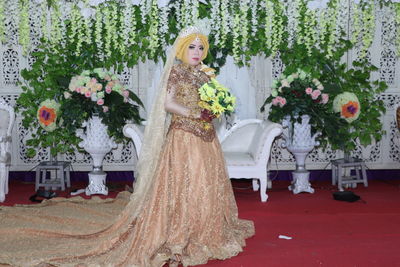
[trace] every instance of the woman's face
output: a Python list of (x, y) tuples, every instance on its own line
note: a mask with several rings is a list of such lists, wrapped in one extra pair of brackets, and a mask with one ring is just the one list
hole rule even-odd
[(189, 45), (186, 55), (186, 60), (189, 65), (196, 66), (200, 63), (203, 55), (204, 49), (204, 47), (200, 39), (199, 38), (195, 38)]

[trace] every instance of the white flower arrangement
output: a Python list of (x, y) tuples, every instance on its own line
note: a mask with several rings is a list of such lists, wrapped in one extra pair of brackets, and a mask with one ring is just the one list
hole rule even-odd
[(219, 25), (221, 25), (221, 18), (219, 15), (219, 0), (211, 0), (211, 6), (214, 8), (211, 8), (211, 21), (212, 25), (216, 25), (213, 28), (213, 32), (215, 41), (215, 45), (219, 45), (220, 43), (220, 36)]
[(61, 9), (60, 5), (56, 2), (54, 6), (50, 9), (51, 15), (51, 23), (50, 36), (50, 40), (53, 45), (61, 43), (63, 39), (63, 35), (64, 31), (60, 28), (62, 28), (62, 23), (61, 19), (62, 15), (60, 9)]
[(122, 41), (118, 43), (118, 48), (122, 56), (123, 55), (124, 56), (126, 52), (126, 49), (129, 45), (129, 41), (130, 37), (129, 34), (131, 30), (132, 24), (132, 5), (129, 4), (127, 0), (125, 0), (125, 7), (124, 7), (122, 16), (119, 17), (119, 21), (120, 25), (123, 25), (122, 29), (121, 34)]
[(248, 39), (248, 22), (249, 22), (247, 18), (249, 9), (250, 0), (242, 0), (244, 1), (240, 1), (240, 13), (241, 29), (240, 34), (242, 39), (241, 40), (241, 45), (242, 49), (245, 49), (247, 47)]
[(23, 53), (26, 54), (30, 45), (30, 34), (29, 13), (29, 1), (27, 0), (23, 0), (19, 1), (19, 11), (20, 9), (19, 18), (19, 25), (18, 23), (19, 29), (19, 42), (21, 45), (23, 49)]
[[(98, 48), (103, 48), (103, 39), (102, 35), (103, 21), (103, 13), (99, 11), (99, 7), (97, 7), (97, 11), (95, 17), (95, 42)], [(102, 50), (103, 49), (99, 49), (99, 53), (98, 51), (100, 57), (103, 55)]]
[(104, 9), (103, 10), (103, 22), (105, 30), (104, 41), (104, 52), (105, 56), (110, 56), (111, 54), (111, 43), (112, 35), (114, 34), (112, 25), (111, 20), (111, 13), (109, 9), (110, 8), (106, 8)]
[(240, 41), (239, 43), (240, 31), (240, 14), (238, 13), (236, 13), (234, 17), (233, 24), (233, 28), (232, 32), (233, 38), (233, 57), (236, 63), (240, 62), (241, 58), (240, 51), (241, 53)]
[(159, 17), (159, 12), (157, 3), (153, 2), (151, 12), (151, 16), (150, 14), (151, 19), (149, 33), (149, 39), (150, 43), (149, 46), (150, 52), (150, 56), (153, 57), (156, 49), (158, 47), (159, 43), (158, 33), (158, 29), (159, 21), (158, 23)]
[(316, 29), (317, 23), (317, 19), (316, 11), (314, 10), (309, 9), (306, 11), (305, 20), (305, 36), (304, 41), (307, 48), (308, 53), (311, 57), (313, 47), (317, 42), (317, 33)]
[(160, 9), (159, 22), (159, 37), (161, 44), (162, 47), (166, 47), (167, 45), (165, 40), (167, 39), (165, 38), (168, 33), (169, 28), (168, 27), (168, 18), (170, 10), (170, 6), (166, 5), (168, 6), (163, 7)]
[[(55, 0), (51, 1), (37, 0), (32, 1), (24, 0), (18, 0), (18, 34), (19, 42), (26, 54), (31, 48), (31, 27), (41, 27), (35, 32), (41, 32), (41, 37), (50, 41), (54, 46), (68, 39), (76, 44), (76, 55), (80, 54), (83, 46), (94, 41), (107, 57), (116, 48), (123, 56), (127, 51), (127, 47), (135, 41), (139, 23), (135, 21), (135, 11), (140, 8), (141, 24), (151, 23), (151, 28), (148, 34), (151, 54), (155, 54), (154, 50), (165, 46), (166, 34), (170, 32), (168, 20), (172, 6), (178, 23), (177, 30), (191, 24), (199, 18), (200, 5), (207, 4), (211, 6), (210, 13), (212, 32), (214, 43), (222, 49), (226, 48), (228, 36), (234, 38), (234, 55), (237, 63), (239, 59), (238, 46), (246, 50), (250, 35), (255, 37), (260, 25), (265, 28), (265, 42), (269, 51), (275, 54), (285, 32), (290, 36), (287, 41), (290, 47), (294, 42), (306, 45), (309, 52), (314, 47), (327, 47), (327, 57), (331, 57), (349, 15), (346, 9), (350, 3), (352, 32), (350, 38), (353, 44), (361, 44), (360, 57), (364, 57), (371, 45), (375, 34), (375, 13), (380, 6), (376, 1), (356, 0), (352, 1), (340, 0), (313, 0), (307, 1), (299, 0), (283, 1), (261, 0), (246, 0), (240, 1), (219, 0), (201, 1), (195, 0), (175, 1), (169, 5), (169, 0), (80, 0), (75, 1)], [(0, 1), (0, 41), (6, 42), (5, 36), (9, 36), (6, 20), (8, 1)], [(393, 7), (396, 11), (396, 26), (400, 32), (400, 0), (380, 0), (379, 3)], [(29, 20), (30, 10), (41, 10), (42, 15), (38, 24), (31, 24)], [(400, 34), (396, 38), (397, 51), (400, 55)], [(67, 32), (65, 22), (67, 18), (71, 23)], [(328, 35), (327, 44), (323, 39)], [(265, 11), (266, 17), (260, 17)], [(305, 30), (299, 31), (301, 25)], [(286, 20), (288, 25), (283, 25)]]
[(337, 2), (333, 2), (333, 6), (328, 12), (328, 16), (330, 19), (330, 23), (327, 24), (327, 31), (329, 34), (327, 45), (327, 57), (329, 58), (333, 56), (333, 53), (334, 47), (337, 42), (338, 38), (337, 21), (338, 16), (339, 12), (338, 8), (339, 6)]
[(192, 23), (191, 24), (196, 21), (198, 20), (199, 16), (199, 1), (195, 0), (192, 0), (190, 7), (191, 12), (189, 13), (191, 13), (191, 17), (190, 18)]
[(361, 22), (361, 12), (358, 5), (356, 4), (352, 4), (351, 7), (352, 12), (353, 10), (352, 17), (352, 24), (351, 22), (352, 28), (352, 32), (351, 41), (354, 45), (355, 44), (357, 43), (359, 38), (362, 31)]
[[(251, 14), (251, 24), (250, 22), (251, 28), (251, 36), (253, 37), (255, 36), (258, 29), (258, 7), (259, 9), (258, 1), (256, 0), (250, 0)], [(246, 20), (247, 22), (247, 19)]]
[(362, 41), (362, 46), (359, 57), (360, 56), (362, 58), (366, 56), (368, 50), (372, 43), (375, 29), (375, 14), (374, 1), (370, 1), (368, 5), (363, 9), (362, 14), (362, 21), (364, 32), (363, 30)]
[(220, 44), (223, 48), (225, 45), (225, 43), (227, 39), (227, 35), (230, 30), (229, 27), (229, 19), (230, 15), (228, 11), (228, 7), (229, 1), (227, 0), (220, 0), (220, 9), (221, 23), (220, 32), (221, 30), (220, 37)]
[(4, 22), (5, 18), (5, 1), (0, 1), (0, 42), (4, 42), (5, 40), (5, 26)]
[(47, 41), (49, 37), (48, 23), (49, 15), (50, 14), (48, 9), (47, 5), (48, 4), (44, 1), (40, 3), (41, 7), (41, 26), (40, 24), (41, 30), (41, 37)]
[[(400, 5), (395, 5), (395, 12), (396, 16), (395, 19), (397, 27), (396, 31), (399, 33), (400, 31)], [(397, 55), (400, 55), (400, 34), (398, 34), (397, 34), (395, 39), (397, 51)]]
[(266, 43), (267, 47), (272, 47), (272, 42), (273, 26), (273, 22), (275, 15), (273, 4), (270, 0), (266, 0), (265, 3), (265, 15), (266, 13), (265, 20), (265, 33)]

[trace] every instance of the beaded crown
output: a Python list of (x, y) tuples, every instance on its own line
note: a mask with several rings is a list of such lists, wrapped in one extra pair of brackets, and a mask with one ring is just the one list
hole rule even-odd
[(196, 34), (194, 33), (201, 34), (207, 36), (209, 35), (210, 31), (210, 25), (208, 21), (209, 20), (203, 19), (201, 20), (199, 20), (193, 25), (186, 27), (180, 31), (179, 36), (179, 38), (184, 38), (190, 35), (191, 34)]

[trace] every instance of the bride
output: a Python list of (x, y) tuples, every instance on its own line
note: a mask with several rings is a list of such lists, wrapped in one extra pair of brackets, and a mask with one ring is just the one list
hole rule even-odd
[(146, 127), (144, 141), (138, 163), (138, 177), (133, 194), (123, 193), (114, 200), (83, 200), (78, 198), (50, 200), (40, 205), (0, 208), (0, 264), (9, 264), (19, 266), (162, 266), (166, 263), (173, 265), (182, 264), (186, 266), (204, 264), (210, 259), (224, 259), (237, 255), (245, 244), (245, 239), (255, 234), (253, 222), (239, 219), (237, 208), (221, 149), (211, 122), (213, 116), (198, 106), (199, 96), (197, 90), (213, 76), (212, 70), (201, 63), (206, 58), (209, 46), (207, 37), (199, 28), (192, 26), (181, 31), (175, 42), (167, 59), (161, 80), (160, 88)]

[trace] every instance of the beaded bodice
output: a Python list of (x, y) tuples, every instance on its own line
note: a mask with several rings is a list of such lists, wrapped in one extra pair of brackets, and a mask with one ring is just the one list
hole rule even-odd
[[(205, 73), (194, 67), (187, 64), (178, 64), (173, 67), (170, 74), (167, 90), (171, 90), (173, 88), (175, 92), (175, 97), (176, 101), (190, 109), (193, 114), (198, 114), (201, 112), (201, 108), (197, 105), (200, 100), (198, 90), (203, 84), (209, 81), (209, 77)], [(170, 129), (174, 128), (178, 128), (192, 133), (206, 141), (212, 141), (215, 136), (215, 132), (212, 123), (206, 123), (200, 119), (182, 116), (181, 115), (173, 114)]]

